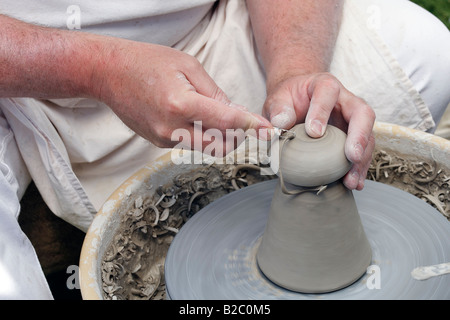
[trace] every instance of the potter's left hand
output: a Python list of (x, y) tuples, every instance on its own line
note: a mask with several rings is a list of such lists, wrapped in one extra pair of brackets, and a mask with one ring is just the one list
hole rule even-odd
[(293, 76), (282, 81), (269, 92), (263, 110), (263, 115), (276, 127), (288, 129), (297, 123), (305, 122), (307, 134), (313, 137), (321, 137), (324, 133), (327, 123), (334, 125), (346, 132), (347, 136), (345, 151), (347, 158), (354, 164), (343, 180), (347, 188), (360, 190), (364, 187), (364, 183), (370, 163), (375, 144), (374, 137), (372, 132), (375, 119), (375, 114), (371, 107), (362, 99), (356, 96), (346, 89), (335, 77), (328, 73), (318, 73), (309, 75)]

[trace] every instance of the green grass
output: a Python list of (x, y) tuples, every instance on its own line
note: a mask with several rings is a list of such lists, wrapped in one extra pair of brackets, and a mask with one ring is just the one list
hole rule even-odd
[(433, 14), (438, 18), (450, 29), (450, 0), (413, 0), (411, 1), (419, 5), (427, 10)]

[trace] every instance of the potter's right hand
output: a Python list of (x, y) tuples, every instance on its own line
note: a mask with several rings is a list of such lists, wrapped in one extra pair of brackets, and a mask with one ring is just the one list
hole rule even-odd
[(347, 188), (360, 190), (364, 187), (364, 183), (371, 160), (375, 144), (374, 137), (372, 132), (376, 114), (366, 102), (349, 91), (333, 76), (328, 73), (317, 73), (308, 75), (293, 76), (282, 81), (269, 92), (264, 108), (263, 113), (272, 123), (276, 127), (288, 129), (297, 123), (305, 122), (307, 134), (313, 137), (319, 137), (323, 135), (327, 123), (334, 125), (347, 132), (347, 138), (345, 146), (346, 157), (354, 164), (343, 180)]
[[(270, 122), (261, 116), (246, 111), (244, 107), (233, 104), (207, 73), (196, 59), (189, 55), (174, 49), (158, 45), (148, 44), (116, 39), (111, 41), (108, 51), (95, 73), (96, 83), (96, 97), (111, 107), (127, 126), (140, 135), (160, 147), (173, 147), (179, 141), (172, 141), (171, 136), (174, 129), (186, 129), (190, 132), (193, 149), (194, 121), (202, 121), (203, 132), (212, 128), (220, 130), (223, 134), (224, 139), (223, 143), (224, 151), (229, 152), (235, 148), (234, 141), (225, 141), (225, 129), (253, 129), (257, 132), (262, 128), (272, 128)], [(203, 141), (203, 148), (211, 142)]]

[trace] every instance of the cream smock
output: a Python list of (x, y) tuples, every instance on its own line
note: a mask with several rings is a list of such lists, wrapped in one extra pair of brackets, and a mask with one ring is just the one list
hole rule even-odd
[[(83, 230), (87, 230), (95, 214), (110, 194), (129, 176), (147, 163), (168, 151), (157, 148), (128, 129), (107, 106), (99, 102), (85, 99), (64, 99), (43, 101), (29, 98), (0, 99), (0, 106), (14, 132), (21, 153), (31, 176), (51, 210), (65, 220)], [(72, 0), (48, 1), (21, 0), (2, 0), (0, 12), (33, 24), (67, 29), (67, 19), (75, 12), (67, 9), (74, 4), (79, 9), (81, 28), (78, 32), (90, 32), (167, 45), (180, 49), (198, 58), (208, 72), (233, 102), (241, 104), (254, 112), (260, 112), (265, 99), (264, 70), (259, 62), (253, 38), (245, 2), (236, 0), (222, 0), (216, 3), (210, 0), (168, 1), (149, 0), (109, 1)], [(330, 71), (349, 89), (366, 100), (375, 110), (378, 121), (390, 122), (422, 130), (432, 129), (435, 125), (427, 107), (409, 79), (369, 21), (367, 6), (363, 0), (346, 2), (343, 21)]]

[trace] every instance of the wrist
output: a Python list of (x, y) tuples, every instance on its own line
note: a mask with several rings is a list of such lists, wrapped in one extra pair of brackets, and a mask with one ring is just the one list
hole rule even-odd
[(87, 97), (103, 101), (107, 94), (107, 80), (115, 73), (109, 69), (116, 66), (111, 57), (115, 50), (114, 41), (106, 37), (88, 34), (81, 39), (81, 41), (84, 45), (85, 50), (80, 56), (80, 64), (84, 64), (84, 69), (81, 77), (76, 80), (81, 94)]
[(319, 59), (316, 57), (309, 59), (305, 58), (301, 59), (295, 58), (280, 57), (277, 64), (277, 60), (272, 61), (266, 70), (266, 88), (268, 93), (275, 89), (279, 84), (291, 78), (301, 76), (306, 76), (319, 73), (329, 72), (329, 65), (328, 60), (323, 59)]
[(67, 48), (64, 53), (62, 72), (60, 75), (62, 83), (67, 83), (67, 94), (70, 96), (100, 99), (101, 95), (101, 83), (106, 71), (104, 67), (106, 61), (105, 57), (110, 49), (107, 48), (107, 45), (102, 36), (99, 36), (76, 31), (66, 31), (65, 39), (67, 42)]

